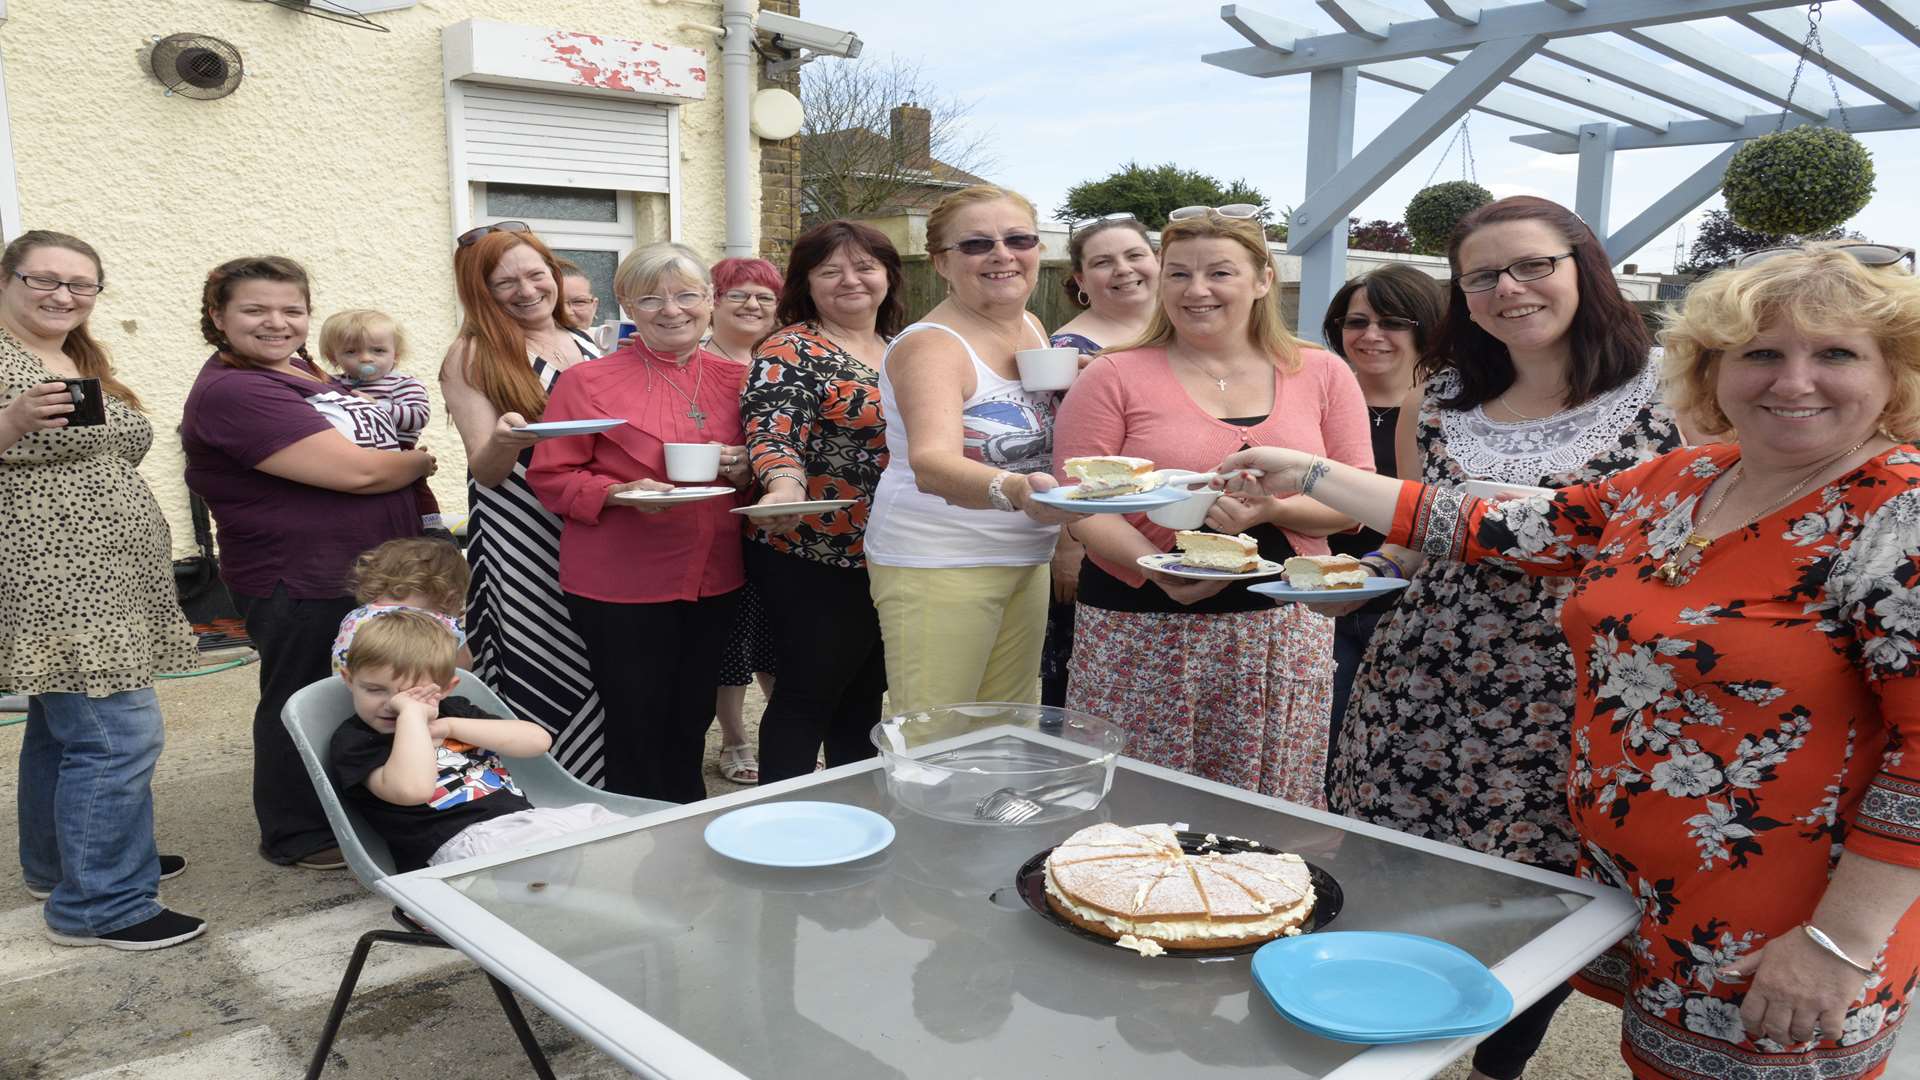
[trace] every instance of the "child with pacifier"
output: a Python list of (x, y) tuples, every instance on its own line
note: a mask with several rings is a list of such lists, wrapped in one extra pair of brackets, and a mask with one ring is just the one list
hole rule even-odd
[[(432, 414), (427, 388), (420, 380), (394, 370), (407, 353), (406, 339), (397, 321), (379, 310), (355, 309), (335, 313), (324, 322), (320, 336), (320, 352), (348, 388), (384, 405), (403, 449), (414, 449)], [(425, 530), (444, 530), (437, 501), (424, 477), (415, 483), (415, 493)]]

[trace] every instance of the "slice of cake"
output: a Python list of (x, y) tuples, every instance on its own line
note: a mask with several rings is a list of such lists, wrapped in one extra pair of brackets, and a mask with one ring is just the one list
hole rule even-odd
[(1257, 570), (1260, 564), (1258, 544), (1255, 539), (1245, 534), (1228, 535), (1202, 531), (1184, 530), (1174, 533), (1175, 544), (1180, 554), (1180, 562), (1188, 567), (1218, 570), (1235, 573), (1245, 573)]
[(1347, 555), (1328, 555), (1324, 556), (1297, 556), (1287, 559), (1283, 566), (1283, 574), (1287, 583), (1294, 588), (1305, 590), (1327, 590), (1360, 588), (1372, 575), (1359, 560)]
[(1076, 499), (1098, 499), (1142, 492), (1160, 487), (1163, 478), (1155, 473), (1154, 462), (1143, 458), (1120, 456), (1088, 456), (1068, 459), (1064, 464), (1065, 472), (1079, 482), (1069, 497)]
[[(1312, 913), (1315, 897), (1306, 865), (1297, 855), (1253, 852), (1224, 852), (1194, 855), (1165, 842), (1171, 831), (1166, 825), (1145, 825), (1127, 829), (1104, 823), (1078, 832), (1050, 854), (1044, 869), (1048, 905), (1069, 922), (1151, 957), (1165, 948), (1216, 949), (1252, 944), (1299, 932)], [(1114, 852), (1109, 857), (1066, 860), (1092, 851)], [(1116, 834), (1135, 833), (1131, 842)]]

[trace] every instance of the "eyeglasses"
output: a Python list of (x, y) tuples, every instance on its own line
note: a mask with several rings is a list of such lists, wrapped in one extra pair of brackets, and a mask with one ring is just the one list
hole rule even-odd
[(1125, 211), (1107, 214), (1073, 223), (1070, 229), (1070, 234), (1110, 221), (1138, 221), (1137, 215)]
[(36, 291), (51, 293), (64, 287), (74, 297), (89, 297), (97, 295), (103, 291), (105, 285), (94, 282), (71, 282), (52, 277), (26, 274), (15, 270), (12, 275), (17, 277), (29, 288)]
[(1573, 257), (1574, 251), (1550, 257), (1536, 257), (1520, 260), (1501, 268), (1478, 270), (1457, 276), (1453, 279), (1463, 292), (1474, 293), (1488, 291), (1496, 287), (1500, 275), (1504, 273), (1516, 282), (1526, 282), (1544, 278), (1553, 274), (1559, 261)]
[(947, 250), (955, 250), (969, 256), (978, 256), (988, 254), (998, 245), (1003, 245), (1010, 251), (1015, 252), (1031, 250), (1040, 245), (1041, 239), (1036, 233), (1013, 233), (1000, 238), (978, 237), (970, 237), (947, 246)]
[(523, 221), (504, 221), (474, 228), (460, 234), (457, 240), (457, 246), (463, 248), (471, 245), (493, 232), (531, 233), (531, 228)]
[[(1871, 267), (1889, 266), (1905, 262), (1910, 270), (1914, 269), (1915, 253), (1914, 248), (1864, 243), (1837, 244), (1822, 250), (1838, 250)], [(1735, 269), (1759, 264), (1784, 255), (1807, 253), (1808, 249), (1801, 246), (1781, 246), (1757, 250), (1737, 257), (1732, 264)]]
[(1211, 207), (1200, 205), (1185, 206), (1168, 213), (1168, 221), (1175, 221), (1201, 217), (1210, 213), (1225, 218), (1237, 220), (1248, 220), (1257, 218), (1262, 208), (1257, 204), (1238, 203), (1217, 207)]
[(670, 297), (658, 295), (647, 295), (636, 298), (628, 306), (640, 312), (654, 313), (664, 309), (669, 300), (677, 306), (684, 309), (697, 306), (707, 299), (705, 291), (687, 290), (672, 294)]
[(1376, 324), (1383, 332), (1411, 332), (1421, 325), (1415, 320), (1389, 316), (1373, 319), (1364, 315), (1349, 315), (1342, 320), (1341, 325), (1344, 330), (1356, 333), (1363, 333)]
[(750, 302), (765, 306), (774, 306), (778, 300), (777, 296), (769, 292), (751, 292), (735, 289), (721, 294), (722, 298), (730, 303), (738, 305), (744, 305)]

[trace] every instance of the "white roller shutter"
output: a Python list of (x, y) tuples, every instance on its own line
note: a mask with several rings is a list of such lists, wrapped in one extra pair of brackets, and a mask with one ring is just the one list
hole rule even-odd
[(458, 81), (452, 82), (450, 121), (456, 174), (475, 181), (665, 193), (671, 192), (672, 117), (668, 106), (595, 95), (558, 93)]

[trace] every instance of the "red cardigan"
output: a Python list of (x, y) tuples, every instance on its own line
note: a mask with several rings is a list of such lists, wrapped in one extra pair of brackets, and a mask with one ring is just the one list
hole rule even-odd
[[(747, 502), (744, 493), (675, 505), (651, 515), (604, 502), (609, 487), (642, 478), (667, 482), (663, 446), (669, 442), (745, 442), (738, 404), (747, 366), (701, 349), (683, 370), (656, 357), (649, 368), (637, 346), (631, 344), (605, 357), (568, 368), (553, 384), (542, 421), (621, 417), (627, 425), (596, 435), (553, 438), (537, 443), (526, 475), (540, 502), (563, 519), (558, 579), (563, 592), (612, 603), (651, 603), (695, 600), (734, 591), (744, 584), (741, 518), (728, 511)], [(699, 409), (706, 414), (704, 428), (688, 417), (688, 400), (664, 382), (692, 392), (697, 374)]]

